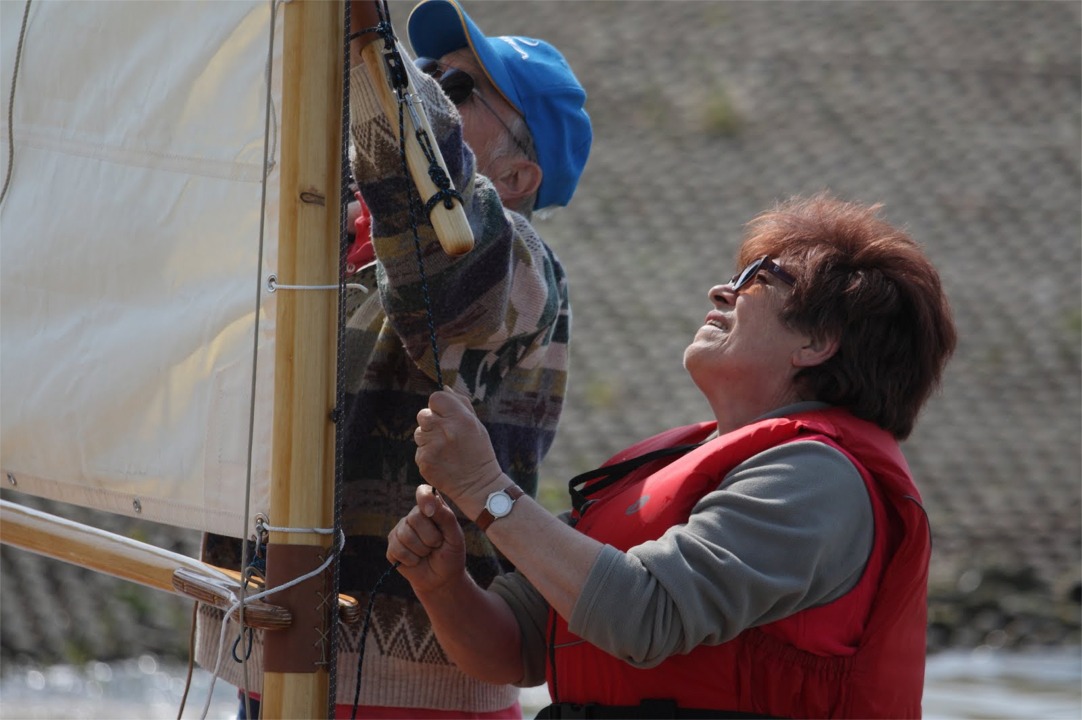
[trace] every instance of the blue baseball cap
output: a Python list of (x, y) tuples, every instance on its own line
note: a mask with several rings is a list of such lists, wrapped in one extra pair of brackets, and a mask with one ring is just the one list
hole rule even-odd
[(413, 9), (407, 21), (410, 44), (417, 56), (437, 59), (451, 52), (467, 47), (473, 52), (490, 81), (511, 105), (522, 115), (530, 131), (543, 176), (535, 204), (535, 209), (568, 204), (576, 188), (588, 157), (592, 139), (591, 121), (584, 107), (587, 95), (561, 53), (546, 41), (520, 36), (486, 37), (455, 0), (424, 0)]

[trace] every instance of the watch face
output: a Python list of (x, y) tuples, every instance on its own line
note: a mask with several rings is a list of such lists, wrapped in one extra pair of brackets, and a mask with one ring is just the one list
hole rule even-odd
[(513, 501), (507, 494), (503, 493), (492, 494), (487, 503), (489, 511), (493, 516), (498, 517), (506, 515), (511, 509)]

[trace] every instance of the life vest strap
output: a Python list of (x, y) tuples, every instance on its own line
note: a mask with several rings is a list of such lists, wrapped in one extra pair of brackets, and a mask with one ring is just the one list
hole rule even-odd
[(587, 501), (588, 496), (608, 487), (642, 466), (657, 459), (674, 455), (682, 455), (701, 446), (703, 442), (683, 445), (659, 449), (615, 464), (603, 466), (576, 476), (567, 482), (574, 510), (581, 512)]

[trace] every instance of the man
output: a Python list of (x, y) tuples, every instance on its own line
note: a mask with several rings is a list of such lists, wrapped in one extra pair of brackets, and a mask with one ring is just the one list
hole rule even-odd
[[(371, 217), (373, 263), (358, 252), (351, 254), (360, 269), (351, 281), (368, 286), (370, 293), (352, 298), (340, 371), (345, 388), (342, 519), (347, 541), (340, 563), (340, 589), (365, 603), (387, 569), (386, 534), (412, 506), (421, 477), (414, 461), (414, 418), (440, 383), (470, 398), (493, 440), (501, 466), (527, 493), (536, 493), (539, 464), (552, 443), (566, 387), (570, 314), (565, 274), (559, 261), (530, 224), (531, 211), (569, 203), (589, 154), (592, 132), (583, 90), (561, 54), (547, 42), (525, 37), (487, 38), (454, 0), (427, 0), (416, 7), (408, 20), (409, 41), (420, 59), (409, 70), (456, 189), (460, 192), (476, 239), (473, 251), (454, 259), (440, 251), (430, 225), (421, 218), (417, 232), (425, 267), (420, 271), (405, 193), (394, 120), (385, 117), (360, 59), (360, 40), (353, 43), (350, 102), (353, 173)], [(445, 655), (408, 583), (392, 572), (376, 597), (361, 670), (360, 717), (522, 717), (515, 688), (478, 682), (462, 674)], [(360, 628), (354, 625), (340, 632), (337, 685), (338, 716), (349, 717), (356, 687)], [(476, 526), (467, 525), (468, 567), (482, 587), (507, 568)], [(198, 656), (204, 667), (214, 667), (220, 613), (203, 609)], [(237, 542), (208, 536), (204, 556), (214, 564), (237, 564), (229, 552)], [(353, 0), (354, 30), (373, 26), (371, 4)], [(241, 686), (241, 666), (226, 657), (222, 676)], [(253, 652), (248, 677), (260, 676), (259, 652)]]

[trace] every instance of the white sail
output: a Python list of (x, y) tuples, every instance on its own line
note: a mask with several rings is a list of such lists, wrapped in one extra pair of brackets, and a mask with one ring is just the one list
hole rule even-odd
[[(252, 487), (249, 517), (266, 511), (274, 377), (274, 296), (264, 287), (277, 259), (277, 173), (272, 120), (266, 205), (262, 198), (271, 4), (266, 0), (216, 2), (37, 2), (31, 3), (17, 76), (12, 125), (14, 157), (7, 194), (0, 206), (0, 466), (5, 486), (40, 496), (179, 526), (236, 535), (251, 527), (244, 510), (250, 458)], [(9, 97), (25, 4), (17, 0), (0, 2), (2, 41), (2, 170), (9, 171)], [(272, 108), (280, 107), (281, 88), (276, 82), (269, 93)], [(281, 41), (276, 38), (273, 77), (278, 78)], [(254, 402), (253, 450), (249, 456), (249, 420)], [(253, 359), (258, 296), (258, 363)], [(253, 365), (259, 372), (253, 397)]]

